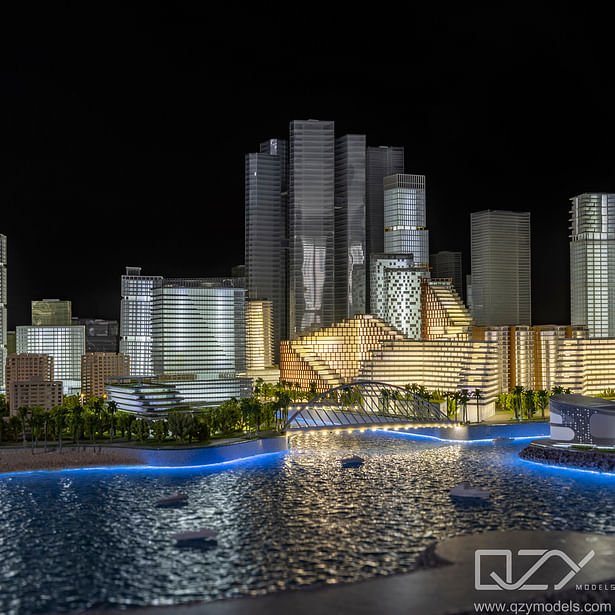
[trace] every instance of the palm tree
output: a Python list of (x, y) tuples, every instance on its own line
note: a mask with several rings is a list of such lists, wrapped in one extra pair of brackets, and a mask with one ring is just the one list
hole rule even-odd
[(515, 419), (520, 421), (520, 413), (522, 401), (522, 396), (525, 389), (521, 386), (516, 386), (513, 391), (513, 398), (515, 402)]
[(60, 453), (62, 450), (62, 436), (65, 424), (66, 410), (64, 406), (60, 405), (52, 408), (51, 413), (52, 419), (54, 420), (59, 441), (59, 447)]
[(114, 401), (112, 401), (107, 404), (107, 410), (109, 414), (110, 418), (110, 425), (109, 429), (110, 443), (113, 444), (113, 441), (115, 429), (115, 414), (117, 411), (117, 403)]
[(460, 401), (462, 405), (463, 409), (463, 422), (467, 424), (467, 404), (470, 398), (467, 389), (462, 389), (461, 393), (460, 394)]
[(523, 394), (525, 403), (525, 407), (527, 418), (528, 420), (532, 418), (535, 409), (534, 402), (534, 391), (530, 389), (526, 389)]
[(562, 394), (565, 392), (564, 388), (558, 385), (555, 385), (552, 390), (552, 393), (555, 395)]
[(8, 407), (6, 401), (5, 395), (0, 394), (0, 445), (2, 440), (2, 436), (5, 425), (4, 417), (8, 415), (9, 411), (8, 412)]
[(545, 414), (544, 410), (548, 402), (549, 394), (546, 390), (541, 390), (536, 393), (537, 401), (540, 406), (541, 410), (541, 415), (544, 420)]
[(472, 395), (475, 399), (476, 401), (477, 415), (477, 422), (481, 422), (480, 411), (480, 407), (479, 403), (482, 398), (483, 400), (483, 397), (480, 389), (476, 388), (473, 393)]
[(17, 412), (17, 416), (18, 416), (21, 422), (22, 429), (23, 443), (23, 447), (26, 448), (26, 420), (28, 415), (29, 409), (24, 406), (18, 408)]

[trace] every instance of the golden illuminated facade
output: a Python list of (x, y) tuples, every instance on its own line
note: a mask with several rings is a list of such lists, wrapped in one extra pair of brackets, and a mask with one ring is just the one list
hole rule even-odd
[(457, 293), (450, 278), (442, 279), (421, 279), (421, 339), (426, 340), (444, 339), (469, 340), (472, 321), (471, 314)]
[(270, 367), (274, 364), (274, 349), (273, 306), (271, 300), (247, 300), (246, 305), (246, 371), (261, 370)]
[(615, 388), (615, 338), (578, 338), (560, 340), (556, 365), (556, 374), (557, 384), (576, 393), (587, 395), (598, 395), (607, 389)]
[(533, 390), (549, 390), (560, 384), (557, 368), (559, 354), (562, 347), (561, 342), (571, 338), (587, 338), (587, 328), (580, 326), (568, 326), (564, 325), (502, 326), (472, 326), (472, 339), (479, 341), (491, 341), (497, 344), (500, 379), (498, 386), (500, 392), (508, 392), (519, 386)]
[(362, 361), (368, 358), (371, 350), (380, 348), (383, 341), (403, 339), (403, 335), (380, 319), (372, 315), (358, 315), (291, 341), (282, 341), (280, 349), (280, 380), (299, 384), (302, 390), (309, 390), (314, 382), (318, 393), (351, 381), (357, 377)]
[(103, 397), (105, 394), (105, 384), (112, 382), (119, 378), (124, 378), (130, 376), (130, 360), (128, 355), (121, 353), (113, 353), (95, 352), (82, 355), (81, 360), (81, 392), (87, 400), (91, 397)]

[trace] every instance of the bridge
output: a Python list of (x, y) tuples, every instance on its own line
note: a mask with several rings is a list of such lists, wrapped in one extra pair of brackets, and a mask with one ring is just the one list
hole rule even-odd
[(290, 409), (285, 425), (285, 430), (300, 430), (326, 428), (355, 428), (394, 425), (416, 426), (423, 425), (451, 425), (455, 424), (440, 409), (439, 404), (431, 402), (410, 391), (398, 386), (372, 381), (358, 381), (338, 386), (316, 396), (309, 402), (299, 407), (295, 406)]

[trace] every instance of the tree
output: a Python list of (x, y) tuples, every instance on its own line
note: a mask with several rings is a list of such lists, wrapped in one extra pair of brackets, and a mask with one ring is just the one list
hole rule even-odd
[(460, 393), (459, 399), (463, 409), (463, 422), (467, 424), (467, 405), (470, 398), (468, 393), (468, 389), (463, 388)]
[(114, 401), (112, 401), (107, 404), (107, 410), (109, 414), (110, 420), (109, 434), (110, 438), (110, 442), (112, 445), (115, 432), (115, 415), (117, 411), (117, 403)]
[(17, 415), (21, 421), (23, 441), (23, 447), (26, 448), (26, 421), (28, 416), (29, 410), (26, 406), (20, 406), (17, 411)]
[(60, 453), (62, 450), (62, 436), (65, 425), (66, 417), (66, 409), (63, 405), (59, 405), (52, 408), (51, 413), (51, 417), (55, 424), (58, 437), (59, 441), (59, 447)]
[(5, 395), (0, 394), (0, 443), (1, 445), (3, 432), (5, 428), (5, 422), (4, 417), (8, 415), (9, 411)]
[(544, 413), (545, 408), (548, 403), (549, 393), (544, 389), (536, 392), (536, 400), (541, 410), (541, 416), (544, 420), (545, 416), (545, 411)]
[(135, 430), (137, 438), (138, 438), (139, 442), (143, 442), (149, 435), (149, 429), (147, 423), (144, 419), (140, 418), (135, 420)]
[(532, 418), (534, 413), (535, 407), (534, 401), (535, 401), (534, 395), (534, 391), (530, 389), (526, 389), (523, 394), (524, 408), (525, 409), (526, 417), (528, 420)]
[(522, 405), (522, 398), (524, 390), (523, 386), (516, 386), (513, 391), (513, 398), (515, 402), (515, 419), (520, 420), (520, 416)]
[(179, 442), (183, 441), (188, 432), (189, 422), (188, 414), (175, 409), (168, 413), (167, 418), (169, 431)]
[(37, 444), (38, 438), (40, 436), (40, 432), (42, 423), (42, 414), (45, 410), (40, 406), (31, 406), (28, 419), (28, 424), (30, 429), (31, 437), (31, 446), (32, 454), (34, 454), (34, 450)]
[(481, 422), (480, 409), (480, 400), (483, 399), (482, 393), (480, 389), (476, 388), (473, 392), (472, 395), (476, 401), (477, 417), (477, 422)]
[(168, 433), (168, 428), (165, 419), (155, 420), (152, 426), (154, 438), (161, 443), (165, 441), (167, 437)]

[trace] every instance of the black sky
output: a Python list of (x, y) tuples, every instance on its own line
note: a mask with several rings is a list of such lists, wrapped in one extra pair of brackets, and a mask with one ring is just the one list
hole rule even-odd
[(0, 230), (9, 241), (9, 327), (29, 322), (29, 300), (49, 297), (72, 299), (75, 316), (118, 318), (120, 277), (126, 265), (141, 265), (144, 273), (171, 276), (228, 276), (232, 265), (243, 262), (243, 156), (269, 137), (286, 137), (291, 119), (336, 120), (336, 134), (366, 133), (370, 145), (404, 145), (407, 172), (427, 175), (427, 215), (431, 250), (462, 250), (469, 271), (469, 213), (486, 208), (528, 210), (532, 212), (533, 314), (535, 323), (569, 322), (568, 199), (584, 191), (615, 191), (613, 44), (606, 17), (581, 9), (573, 14), (534, 9), (530, 14), (499, 9), (430, 12), (426, 9), (360, 15), (361, 29), (348, 27), (351, 14), (320, 13), (249, 16), (234, 5), (224, 17), (203, 4), (109, 8), (107, 4), (78, 3), (58, 11), (57, 6), (2, 20), (0, 151)]

